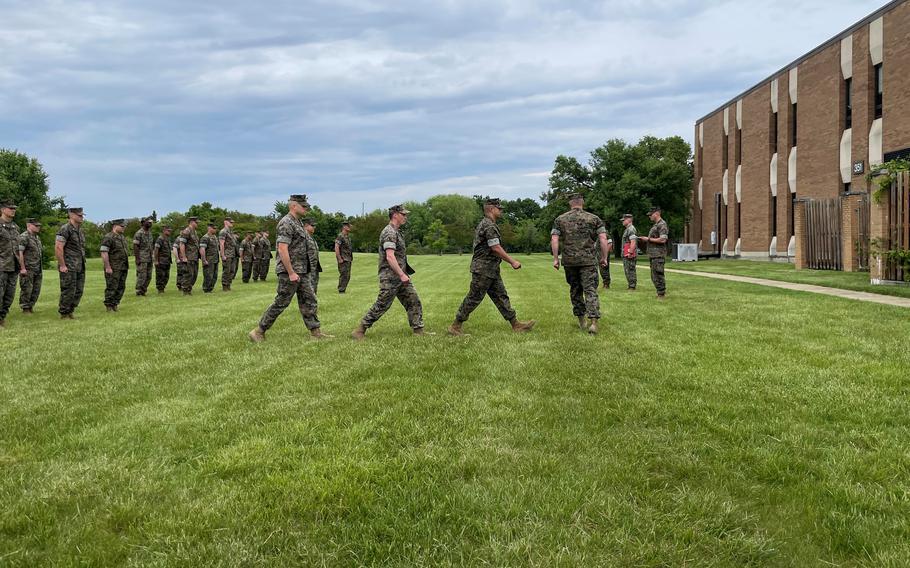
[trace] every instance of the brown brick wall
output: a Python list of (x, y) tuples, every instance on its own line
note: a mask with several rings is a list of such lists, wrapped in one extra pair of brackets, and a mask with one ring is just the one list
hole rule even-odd
[(884, 74), (883, 140), (884, 152), (896, 151), (910, 147), (910, 2), (904, 2), (884, 16), (884, 50), (883, 54)]
[(840, 121), (840, 100), (842, 76), (840, 62), (840, 46), (837, 42), (799, 65), (798, 90), (798, 133), (797, 190), (799, 198), (823, 199), (836, 197), (841, 193), (842, 183), (839, 167), (839, 147), (843, 130)]
[[(869, 169), (868, 157), (869, 153), (869, 132), (872, 121), (872, 67), (869, 49), (869, 26), (865, 26), (853, 33), (853, 99), (852, 162), (862, 160), (865, 164), (865, 172)], [(865, 173), (852, 178), (852, 190), (857, 191), (866, 189)]]
[(721, 157), (723, 113), (721, 111), (707, 118), (704, 122), (704, 148), (702, 153), (703, 159), (704, 191), (704, 213), (702, 227), (702, 237), (705, 249), (710, 250), (710, 235), (717, 225), (718, 234), (721, 230), (715, 214), (714, 204), (715, 194), (722, 192), (722, 182), (723, 174)]
[(769, 145), (770, 86), (753, 92), (743, 99), (743, 154), (742, 177), (742, 251), (749, 252), (767, 251), (770, 243), (770, 193), (769, 172), (771, 155)]
[(778, 186), (777, 209), (778, 213), (777, 224), (777, 251), (779, 255), (786, 255), (791, 231), (788, 224), (790, 208), (792, 206), (788, 180), (789, 166), (788, 162), (790, 145), (790, 119), (789, 74), (785, 72), (777, 77), (778, 83)]

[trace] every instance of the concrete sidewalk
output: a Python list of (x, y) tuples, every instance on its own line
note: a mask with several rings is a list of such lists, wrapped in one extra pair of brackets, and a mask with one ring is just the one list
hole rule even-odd
[(906, 308), (910, 308), (910, 298), (898, 297), (812, 285), (724, 274), (691, 271), (667, 268), (666, 273), (682, 274), (690, 276), (696, 276), (721, 280), (759, 285), (789, 290), (814, 293), (854, 300)]

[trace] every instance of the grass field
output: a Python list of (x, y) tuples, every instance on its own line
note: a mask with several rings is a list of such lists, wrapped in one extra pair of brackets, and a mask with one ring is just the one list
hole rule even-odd
[(890, 285), (871, 285), (869, 272), (847, 272), (820, 270), (795, 270), (794, 264), (739, 260), (711, 260), (686, 263), (674, 263), (667, 267), (685, 270), (727, 274), (806, 284), (903, 297), (910, 297), (910, 287)]
[(639, 292), (603, 291), (603, 332), (594, 338), (576, 330), (565, 283), (542, 254), (523, 258), (524, 270), (504, 273), (518, 315), (540, 321), (531, 335), (513, 336), (490, 303), (484, 302), (466, 326), (469, 338), (448, 338), (443, 333), (468, 287), (467, 257), (413, 257), (431, 337), (412, 337), (398, 305), (358, 344), (347, 336), (376, 296), (375, 256), (358, 257), (348, 295), (333, 293), (334, 270), (325, 274), (320, 293), (320, 318), (335, 341), (311, 342), (294, 308), (284, 314), (263, 344), (253, 345), (246, 338), (274, 293), (274, 274), (267, 283), (237, 285), (234, 294), (127, 296), (118, 314), (105, 314), (101, 301), (102, 274), (95, 262), (76, 322), (56, 318), (56, 277), (51, 272), (37, 314), (26, 319), (15, 309), (0, 337), (5, 353), (0, 396), (0, 566), (147, 565), (157, 566), (364, 565), (904, 566), (910, 558), (910, 361), (908, 313), (898, 308), (669, 274), (669, 300), (656, 302), (645, 270)]

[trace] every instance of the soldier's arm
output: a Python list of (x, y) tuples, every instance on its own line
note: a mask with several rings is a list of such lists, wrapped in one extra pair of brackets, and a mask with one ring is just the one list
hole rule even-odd
[(560, 265), (559, 256), (559, 234), (554, 232), (551, 236), (550, 246), (553, 259), (553, 264), (554, 268), (558, 270)]
[(65, 262), (64, 251), (65, 236), (57, 235), (55, 243), (55, 255), (58, 265), (58, 270), (62, 273), (69, 272)]
[(185, 263), (187, 262), (186, 253), (186, 248), (185, 241), (179, 239), (178, 244), (178, 261)]
[(390, 266), (402, 282), (407, 282), (411, 279), (404, 271), (401, 267), (397, 260), (395, 256), (395, 250), (392, 248), (387, 248), (385, 251), (387, 261)]
[(278, 242), (277, 249), (278, 256), (287, 271), (290, 280), (294, 282), (299, 281), (299, 276), (294, 269), (291, 262), (289, 254), (288, 244), (283, 242)]
[(25, 275), (28, 273), (25, 263), (24, 256), (24, 252), (26, 248), (27, 244), (27, 240), (20, 236), (18, 242), (17, 253), (19, 262), (20, 270), (20, 274)]
[(219, 245), (220, 257), (222, 260), (226, 260), (225, 253), (225, 237), (221, 236), (223, 237), (219, 237)]
[(340, 244), (338, 240), (335, 241), (334, 250), (335, 254), (337, 263), (340, 264), (344, 263), (344, 260), (341, 255), (340, 248)]
[(199, 249), (200, 253), (200, 257), (202, 260), (203, 266), (207, 266), (208, 264), (207, 258), (206, 251), (208, 247), (208, 241), (203, 241), (200, 245)]
[(521, 269), (521, 263), (509, 255), (500, 244), (498, 244), (491, 247), (490, 250), (498, 257), (504, 261), (509, 264), (515, 269)]
[(135, 260), (138, 265), (140, 256), (140, 251), (139, 247), (140, 243), (138, 239), (138, 232), (134, 237), (132, 241), (133, 249), (133, 253)]
[(104, 269), (105, 273), (112, 274), (112, 268), (110, 264), (109, 257), (109, 248), (106, 244), (102, 243), (101, 248), (101, 257), (103, 261)]
[(160, 249), (160, 245), (156, 242), (154, 245), (153, 250), (153, 255), (152, 257), (153, 263), (156, 267), (159, 264), (158, 257)]
[(600, 248), (602, 254), (600, 264), (606, 266), (609, 262), (609, 254), (610, 249), (608, 243), (607, 237), (605, 232), (599, 232), (598, 237)]

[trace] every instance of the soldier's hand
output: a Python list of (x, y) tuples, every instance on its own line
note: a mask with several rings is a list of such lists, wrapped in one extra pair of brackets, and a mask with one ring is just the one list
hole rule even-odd
[(405, 273), (403, 273), (400, 275), (400, 279), (402, 283), (407, 283), (411, 281), (410, 276)]
[(23, 267), (20, 269), (20, 275), (25, 276), (28, 274), (27, 268)]
[(600, 264), (603, 267), (607, 267), (609, 263), (606, 259), (601, 259)]
[(61, 273), (67, 273), (68, 271), (68, 269), (66, 265), (59, 265), (58, 267), (58, 271)]
[(208, 266), (208, 264), (209, 264), (207, 260), (203, 260), (203, 266)]
[(513, 261), (515, 262), (511, 263), (512, 268), (516, 270), (520, 269), (522, 266), (520, 262), (518, 261)]
[(107, 266), (104, 270), (106, 274), (112, 274), (113, 271), (112, 268), (108, 267)]
[(300, 280), (300, 276), (296, 272), (294, 273), (289, 274), (289, 278), (291, 282), (297, 282)]
[(558, 258), (556, 259), (554, 259), (553, 264), (554, 269), (559, 270), (560, 266), (560, 262)]

